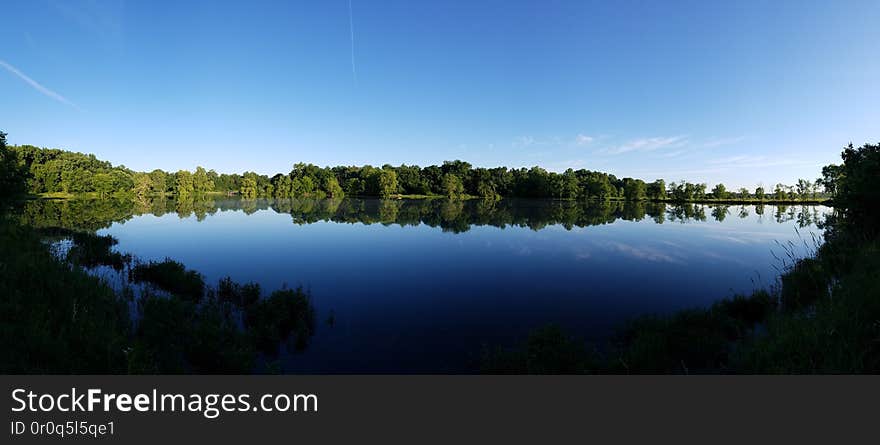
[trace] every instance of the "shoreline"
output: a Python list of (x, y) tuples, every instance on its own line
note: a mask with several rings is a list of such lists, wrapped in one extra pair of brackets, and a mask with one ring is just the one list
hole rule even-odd
[[(778, 199), (757, 199), (753, 198), (743, 199), (734, 198), (716, 199), (709, 198), (679, 201), (670, 199), (650, 199), (630, 200), (622, 198), (596, 199), (572, 199), (548, 197), (501, 197), (492, 198), (473, 196), (449, 197), (441, 195), (410, 195), (402, 194), (384, 198), (377, 196), (365, 196), (359, 195), (345, 196), (336, 199), (353, 198), (357, 199), (400, 200), (491, 200), (507, 200), (511, 199), (522, 200), (551, 201), (586, 202), (664, 203), (672, 205), (689, 204), (753, 205), (821, 205), (833, 207), (835, 202), (829, 198), (813, 198), (804, 200)], [(22, 198), (24, 200), (103, 200), (134, 199), (130, 196), (118, 196), (100, 197), (93, 193), (79, 194), (69, 194), (54, 193), (50, 194), (29, 195)], [(246, 199), (239, 194), (229, 194), (225, 192), (208, 192), (197, 196)], [(263, 196), (252, 199), (308, 199), (323, 200), (334, 198), (305, 196), (295, 197), (279, 198)], [(180, 198), (172, 194), (165, 194), (166, 198), (175, 200)], [(156, 198), (164, 195), (149, 195), (148, 198)]]

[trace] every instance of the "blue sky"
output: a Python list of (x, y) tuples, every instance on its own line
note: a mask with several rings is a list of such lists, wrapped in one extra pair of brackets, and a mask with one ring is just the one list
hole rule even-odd
[(585, 168), (652, 180), (659, 177), (751, 187), (817, 177), (821, 165), (837, 161), (843, 144), (880, 141), (880, 1), (811, 2), (689, 1), (651, 2), (525, 1), (373, 1), (349, 0), (252, 2), (4, 0), (0, 20), (0, 127), (13, 143), (57, 147), (86, 152), (138, 170), (205, 167), (223, 171), (286, 172), (297, 161), (326, 165), (430, 164), (459, 158), (480, 166), (543, 166), (549, 169)]

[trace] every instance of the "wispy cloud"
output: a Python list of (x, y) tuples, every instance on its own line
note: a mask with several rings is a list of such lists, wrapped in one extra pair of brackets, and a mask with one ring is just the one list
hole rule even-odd
[(578, 134), (575, 139), (575, 144), (581, 146), (589, 144), (594, 141), (594, 137), (582, 134)]
[(658, 157), (663, 158), (675, 158), (691, 152), (688, 150), (676, 150), (674, 151), (668, 152), (658, 156)]
[(356, 83), (357, 81), (357, 75), (355, 61), (355, 52), (354, 48), (355, 46), (355, 42), (353, 24), (353, 13), (352, 4), (351, 0), (349, 0), (348, 6), (349, 8), (350, 35), (351, 51), (351, 65), (353, 78)]
[(125, 0), (114, 0), (77, 2), (60, 0), (50, 0), (49, 3), (62, 15), (85, 30), (92, 33), (105, 41), (118, 43), (121, 39), (123, 27), (122, 20), (125, 4)]
[(685, 146), (688, 142), (687, 136), (681, 135), (680, 136), (664, 137), (656, 137), (635, 139), (618, 146), (610, 147), (601, 150), (602, 153), (611, 154), (620, 154), (637, 151), (638, 152), (650, 151), (667, 148), (679, 148)]
[(28, 76), (13, 66), (2, 60), (0, 60), (0, 67), (4, 68), (11, 73), (18, 77), (26, 83), (42, 94), (55, 100), (70, 106), (80, 111), (83, 111), (80, 107), (70, 101), (63, 96), (45, 87)]
[(802, 165), (809, 165), (813, 163), (799, 160), (784, 158), (774, 158), (761, 155), (739, 155), (716, 159), (707, 161), (708, 164), (730, 167), (763, 168), (768, 167)]
[(536, 147), (544, 147), (561, 146), (565, 144), (562, 138), (557, 136), (542, 138), (536, 138), (532, 136), (521, 136), (516, 138), (512, 141), (511, 146), (515, 148)]
[(746, 139), (745, 135), (736, 137), (710, 139), (700, 143), (695, 142), (686, 144), (682, 148), (672, 151), (668, 151), (655, 156), (657, 158), (667, 159), (672, 158), (677, 158), (686, 155), (690, 155), (698, 152), (704, 149), (708, 149), (737, 144)]
[(637, 247), (627, 244), (615, 241), (606, 241), (599, 244), (607, 249), (616, 251), (622, 254), (635, 258), (648, 261), (657, 262), (661, 262), (677, 264), (685, 264), (682, 260), (657, 249), (644, 246)]
[(744, 136), (738, 136), (736, 137), (724, 138), (712, 139), (705, 142), (702, 145), (703, 148), (712, 148), (729, 145), (733, 145), (742, 142), (747, 138)]
[(527, 147), (535, 144), (536, 142), (535, 138), (530, 136), (520, 136), (513, 141), (511, 145), (515, 147)]

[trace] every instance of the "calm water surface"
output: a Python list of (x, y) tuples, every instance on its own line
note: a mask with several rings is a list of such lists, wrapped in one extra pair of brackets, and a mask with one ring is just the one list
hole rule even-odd
[(643, 313), (662, 313), (688, 307), (706, 306), (718, 299), (774, 283), (782, 249), (777, 243), (792, 243), (801, 254), (814, 244), (812, 236), (822, 234), (816, 225), (830, 209), (819, 206), (680, 206), (629, 204), (591, 204), (544, 201), (385, 201), (348, 199), (340, 201), (205, 201), (194, 203), (163, 202), (122, 217), (100, 232), (118, 238), (118, 249), (149, 261), (170, 257), (202, 273), (210, 284), (227, 275), (239, 282), (256, 281), (268, 292), (286, 285), (310, 288), (320, 324), (307, 350), (282, 356), (284, 372), (441, 372), (474, 370), (484, 346), (513, 346), (523, 341), (530, 330), (554, 322), (584, 340), (602, 340), (628, 319)]

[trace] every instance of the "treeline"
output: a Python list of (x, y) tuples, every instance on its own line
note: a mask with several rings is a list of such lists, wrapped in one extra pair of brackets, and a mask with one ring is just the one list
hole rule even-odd
[(388, 198), (398, 196), (443, 196), (454, 199), (471, 197), (490, 198), (508, 197), (594, 200), (665, 201), (685, 202), (713, 200), (787, 202), (819, 200), (831, 192), (833, 170), (823, 171), (823, 177), (814, 181), (802, 179), (795, 185), (776, 184), (771, 190), (760, 186), (753, 190), (742, 188), (730, 191), (721, 183), (709, 190), (706, 184), (681, 181), (668, 183), (661, 179), (650, 182), (632, 178), (619, 178), (611, 174), (583, 169), (554, 173), (539, 167), (511, 169), (505, 167), (481, 168), (459, 160), (424, 167), (405, 165), (320, 167), (310, 164), (296, 163), (290, 172), (271, 176), (248, 172), (241, 174), (225, 174), (199, 167), (194, 170), (137, 172), (122, 166), (114, 166), (91, 155), (23, 145), (3, 149), (3, 168), (10, 178), (19, 174), (26, 184), (26, 191), (32, 194), (94, 194), (100, 197), (173, 195), (183, 197), (213, 193), (234, 194), (250, 199), (261, 197), (284, 198), (293, 197), (330, 198), (356, 196)]

